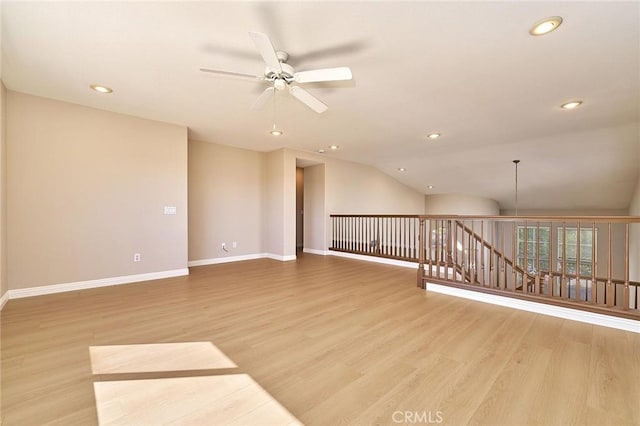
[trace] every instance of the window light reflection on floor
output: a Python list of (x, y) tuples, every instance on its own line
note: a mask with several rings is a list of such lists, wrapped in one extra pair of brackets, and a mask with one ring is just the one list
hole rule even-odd
[[(238, 367), (226, 355), (210, 342), (186, 342), (136, 345), (95, 346), (89, 347), (93, 374), (103, 377), (113, 375), (116, 380), (94, 381), (94, 389), (99, 425), (199, 424), (252, 425), (301, 425), (294, 416), (247, 374), (229, 374), (224, 370)], [(201, 375), (186, 377), (162, 377), (165, 373), (184, 371), (192, 372), (199, 369), (208, 370), (218, 369), (222, 374)], [(120, 374), (148, 373), (157, 372), (158, 378), (118, 380)]]

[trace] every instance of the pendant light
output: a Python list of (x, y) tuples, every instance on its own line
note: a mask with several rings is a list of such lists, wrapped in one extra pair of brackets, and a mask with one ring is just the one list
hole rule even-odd
[(273, 103), (273, 125), (271, 130), (270, 133), (272, 136), (277, 137), (283, 135), (283, 132), (277, 128), (276, 123), (276, 102), (277, 94), (278, 90), (274, 90)]

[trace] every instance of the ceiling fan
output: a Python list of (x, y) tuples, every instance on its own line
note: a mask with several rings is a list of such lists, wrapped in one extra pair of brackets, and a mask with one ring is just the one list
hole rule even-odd
[(352, 76), (351, 70), (347, 67), (328, 68), (297, 72), (287, 63), (289, 56), (285, 51), (276, 51), (267, 35), (256, 32), (248, 32), (266, 65), (264, 75), (260, 76), (205, 68), (200, 68), (200, 71), (221, 75), (247, 78), (252, 80), (265, 82), (269, 85), (252, 105), (251, 109), (256, 110), (262, 108), (274, 94), (276, 90), (284, 90), (287, 86), (290, 94), (319, 114), (329, 109), (326, 105), (310, 93), (295, 84), (351, 80)]

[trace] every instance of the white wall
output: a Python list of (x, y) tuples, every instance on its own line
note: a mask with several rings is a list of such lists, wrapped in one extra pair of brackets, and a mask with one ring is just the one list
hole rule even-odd
[[(20, 93), (8, 91), (7, 104), (7, 245), (9, 290), (168, 271), (183, 270), (187, 265), (187, 131), (185, 127), (156, 122)], [(164, 206), (176, 206), (177, 215), (163, 215)], [(133, 262), (133, 253), (142, 253), (142, 262)]]
[[(199, 141), (190, 140), (188, 157), (189, 229), (189, 261), (198, 261), (256, 254), (262, 253), (263, 211), (262, 195), (265, 170), (265, 154), (258, 152)], [(226, 243), (227, 252), (222, 249), (222, 243)], [(237, 242), (237, 247), (233, 248), (233, 241)]]
[(496, 201), (486, 198), (476, 196), (460, 194), (434, 194), (425, 196), (425, 214), (430, 215), (499, 215), (499, 206)]

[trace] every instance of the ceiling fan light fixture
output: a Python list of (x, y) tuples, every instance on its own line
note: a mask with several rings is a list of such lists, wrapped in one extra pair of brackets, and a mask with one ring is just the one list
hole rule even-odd
[(398, 168), (397, 170), (401, 172), (405, 172), (406, 170), (406, 168), (402, 167)]
[(275, 137), (277, 137), (283, 135), (283, 131), (279, 130), (274, 123), (271, 131), (270, 132), (271, 135)]
[(438, 138), (442, 135), (439, 133), (431, 133), (427, 135), (428, 138), (433, 140)]
[(114, 91), (112, 89), (106, 86), (95, 84), (91, 84), (89, 87), (93, 90), (100, 93), (107, 94), (111, 93)]
[(428, 189), (432, 189), (435, 187), (432, 185), (428, 185), (427, 187)]
[(571, 110), (576, 108), (582, 105), (583, 102), (578, 100), (574, 101), (572, 101), (565, 103), (561, 105), (561, 108), (567, 110)]
[(285, 88), (286, 84), (284, 80), (280, 78), (274, 80), (274, 85), (275, 89), (279, 90), (283, 90)]
[(535, 23), (533, 27), (530, 29), (529, 33), (534, 36), (538, 36), (547, 34), (557, 29), (561, 25), (563, 21), (562, 17), (558, 16), (553, 16), (542, 20)]
[(324, 150), (326, 149), (318, 149), (318, 150), (317, 152), (322, 154), (323, 153), (327, 152)]

